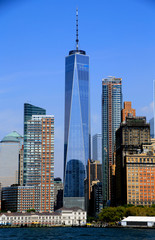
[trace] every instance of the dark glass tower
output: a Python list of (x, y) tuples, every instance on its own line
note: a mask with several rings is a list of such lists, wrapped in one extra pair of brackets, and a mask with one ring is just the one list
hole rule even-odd
[(35, 106), (27, 103), (25, 103), (24, 106), (24, 164), (23, 169), (24, 167), (23, 172), (23, 184), (26, 185), (27, 173), (27, 150), (26, 145), (27, 141), (28, 127), (28, 123), (27, 123), (30, 119), (31, 121), (32, 115), (46, 115), (46, 110), (42, 108), (38, 107)]
[(84, 208), (84, 180), (86, 177), (86, 165), (88, 160), (90, 156), (90, 131), (89, 108), (89, 56), (87, 56), (85, 51), (78, 49), (78, 11), (77, 14), (77, 35), (76, 44), (77, 42), (76, 50), (69, 51), (69, 56), (66, 57), (65, 64), (65, 118), (64, 153), (64, 207), (79, 207)]

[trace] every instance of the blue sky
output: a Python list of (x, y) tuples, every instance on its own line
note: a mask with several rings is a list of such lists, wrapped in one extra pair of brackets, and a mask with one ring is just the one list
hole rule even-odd
[(83, 0), (58, 0), (1, 0), (0, 3), (0, 110), (0, 140), (13, 129), (23, 134), (23, 103), (27, 102), (47, 109), (47, 114), (55, 114), (55, 176), (62, 177), (63, 167), (63, 149), (64, 127), (64, 108), (65, 58), (70, 50), (75, 48), (75, 21), (76, 7), (79, 7), (79, 47), (87, 52), (90, 57), (90, 81), (91, 103), (91, 125), (92, 135), (101, 131), (101, 96), (102, 78), (109, 76), (121, 77), (123, 85), (123, 101), (132, 101), (132, 104), (139, 116), (147, 116), (148, 121), (153, 115), (153, 81), (155, 77), (155, 1), (151, 0)]

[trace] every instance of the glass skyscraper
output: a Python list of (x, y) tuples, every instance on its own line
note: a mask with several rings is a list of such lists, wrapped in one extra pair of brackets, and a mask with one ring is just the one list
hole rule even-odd
[(64, 206), (67, 207), (75, 207), (73, 206), (84, 208), (84, 180), (86, 177), (86, 165), (90, 156), (90, 131), (89, 108), (89, 56), (87, 56), (85, 51), (78, 49), (78, 38), (77, 40), (77, 49), (69, 52), (69, 56), (66, 57), (65, 64), (65, 122), (64, 145)]
[(112, 164), (114, 164), (113, 158), (115, 143), (115, 133), (121, 122), (122, 98), (122, 79), (120, 78), (110, 77), (102, 80), (102, 156), (103, 178), (103, 199), (104, 203), (107, 203), (109, 199), (110, 201), (111, 199), (111, 170)]

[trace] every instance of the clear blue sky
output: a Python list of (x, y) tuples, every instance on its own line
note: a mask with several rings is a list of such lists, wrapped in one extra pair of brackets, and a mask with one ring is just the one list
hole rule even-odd
[(91, 102), (91, 121), (92, 135), (101, 131), (101, 96), (102, 78), (109, 76), (121, 77), (123, 82), (123, 101), (132, 101), (132, 105), (136, 110), (138, 115), (147, 116), (148, 121), (153, 116), (153, 81), (155, 78), (155, 1), (151, 0), (75, 0), (62, 0), (58, 1), (46, 0), (1, 0), (0, 3), (0, 140), (13, 129), (23, 134), (23, 103), (27, 102), (47, 109), (47, 114), (55, 114), (55, 176), (62, 177), (63, 163), (64, 114), (64, 93), (65, 71), (64, 64), (65, 58), (70, 50), (75, 48), (75, 21), (76, 7), (79, 7), (79, 28), (80, 48), (86, 51), (90, 58), (90, 80)]

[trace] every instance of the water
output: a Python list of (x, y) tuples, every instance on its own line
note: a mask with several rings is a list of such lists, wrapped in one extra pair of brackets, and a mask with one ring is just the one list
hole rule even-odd
[(56, 227), (58, 228), (8, 228), (0, 229), (0, 240), (54, 240), (68, 240), (72, 239), (77, 240), (128, 240), (154, 240), (155, 238), (155, 229), (134, 229), (106, 228), (73, 228), (67, 227), (69, 228)]

